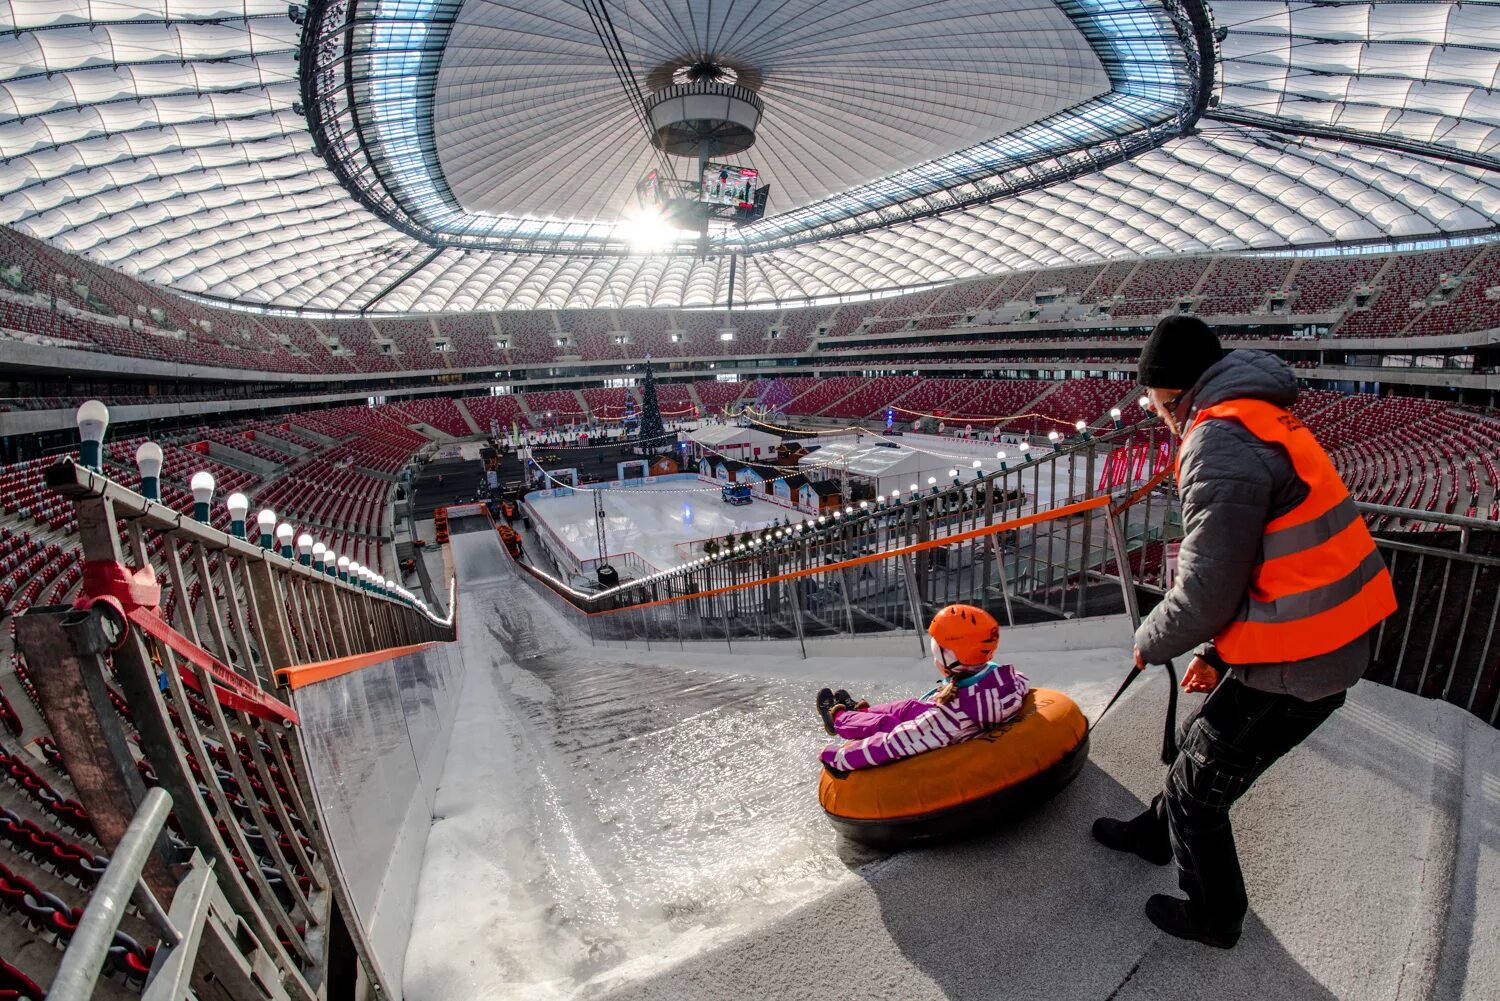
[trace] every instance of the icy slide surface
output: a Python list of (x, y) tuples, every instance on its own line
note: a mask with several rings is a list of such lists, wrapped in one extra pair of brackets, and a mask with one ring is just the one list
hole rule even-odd
[[(812, 755), (824, 740), (807, 706), (812, 689), (836, 681), (878, 697), (911, 693), (924, 677), (910, 636), (883, 657), (807, 661), (582, 648), (516, 583), (489, 533), (454, 536), (468, 674), (425, 860), (403, 986), (409, 1001), (504, 999), (920, 1001), (1020, 998), (1138, 1001), (1161, 998), (1500, 998), (1500, 964), (1492, 947), (1500, 932), (1500, 738), (1453, 708), (1363, 684), (1320, 734), (1269, 774), (1235, 811), (1253, 907), (1240, 948), (1229, 954), (1163, 937), (1140, 913), (1146, 895), (1175, 890), (1173, 872), (1105, 851), (1087, 837), (1096, 815), (1130, 815), (1159, 787), (1161, 680), (1126, 699), (1095, 735), (1092, 763), (1059, 799), (1005, 831), (961, 845), (887, 857), (838, 843), (820, 816)], [(1119, 679), (1120, 649), (1014, 656), (1036, 681), (1072, 692), (1093, 716)]]

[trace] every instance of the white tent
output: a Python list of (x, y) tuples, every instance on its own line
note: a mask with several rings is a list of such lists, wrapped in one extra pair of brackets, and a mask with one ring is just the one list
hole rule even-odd
[(991, 450), (988, 458), (975, 457), (964, 459), (943, 455), (933, 455), (901, 447), (893, 447), (868, 440), (835, 439), (823, 441), (820, 447), (801, 458), (800, 467), (810, 480), (823, 479), (850, 480), (872, 483), (878, 495), (890, 495), (895, 489), (906, 495), (914, 483), (924, 492), (929, 488), (928, 479), (933, 478), (938, 486), (950, 486), (954, 477), (950, 470), (955, 471), (960, 479), (966, 482), (974, 478), (973, 462), (977, 460), (983, 473), (1000, 471), (1000, 462)]
[(679, 432), (679, 440), (688, 443), (694, 458), (704, 455), (725, 456), (743, 461), (768, 461), (774, 457), (781, 440), (778, 436), (752, 428), (715, 424)]

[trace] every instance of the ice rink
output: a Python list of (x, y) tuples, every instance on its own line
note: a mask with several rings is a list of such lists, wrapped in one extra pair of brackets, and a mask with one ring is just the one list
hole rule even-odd
[[(800, 512), (758, 499), (748, 505), (734, 506), (722, 501), (719, 487), (684, 479), (656, 484), (603, 489), (608, 556), (633, 552), (657, 569), (666, 569), (684, 562), (687, 554), (676, 544), (756, 530), (785, 518), (795, 521), (806, 517)], [(569, 496), (532, 498), (528, 503), (535, 513), (580, 561), (599, 557), (593, 525), (593, 491), (581, 490)]]

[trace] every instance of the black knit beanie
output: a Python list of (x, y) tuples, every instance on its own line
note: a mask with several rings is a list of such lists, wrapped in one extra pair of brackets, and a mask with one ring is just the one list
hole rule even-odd
[(1138, 364), (1138, 383), (1149, 389), (1189, 389), (1195, 385), (1204, 372), (1224, 356), (1218, 339), (1202, 319), (1187, 315), (1173, 315), (1164, 318), (1156, 324), (1141, 353)]

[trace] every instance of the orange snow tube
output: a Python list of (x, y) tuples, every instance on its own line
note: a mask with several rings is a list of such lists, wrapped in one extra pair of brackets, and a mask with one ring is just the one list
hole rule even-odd
[(1028, 812), (1072, 782), (1088, 756), (1087, 720), (1075, 703), (1061, 692), (1038, 688), (1027, 695), (1020, 712), (1007, 723), (968, 741), (880, 766), (837, 776), (823, 768), (818, 798), (834, 828), (849, 839), (877, 848), (898, 849), (978, 834), (1002, 822)]

